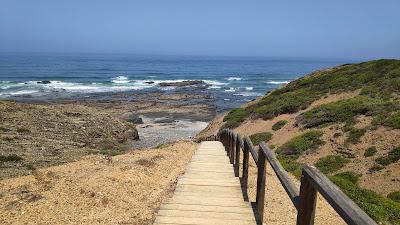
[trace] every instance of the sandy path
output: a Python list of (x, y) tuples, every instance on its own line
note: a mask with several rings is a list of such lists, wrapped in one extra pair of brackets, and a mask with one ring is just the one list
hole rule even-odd
[(197, 145), (192, 142), (181, 141), (161, 149), (138, 151), (132, 153), (109, 158), (102, 156), (91, 156), (86, 159), (76, 162), (39, 170), (33, 175), (8, 179), (0, 181), (0, 224), (151, 224), (155, 218), (155, 214), (162, 200), (170, 195), (174, 188), (177, 177), (181, 174), (192, 155)]

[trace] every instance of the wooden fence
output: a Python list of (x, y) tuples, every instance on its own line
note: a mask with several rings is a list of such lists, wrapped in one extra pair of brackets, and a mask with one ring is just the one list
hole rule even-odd
[(251, 155), (257, 167), (257, 178), (256, 201), (255, 203), (259, 222), (263, 224), (264, 206), (265, 192), (266, 174), (266, 161), (268, 161), (273, 169), (283, 187), (297, 210), (297, 225), (309, 225), (314, 224), (314, 220), (316, 207), (316, 197), (318, 192), (348, 224), (367, 225), (376, 223), (335, 185), (324, 175), (312, 166), (306, 165), (302, 170), (300, 192), (296, 187), (273, 153), (263, 141), (259, 146), (257, 153), (251, 141), (248, 137), (242, 139), (238, 134), (228, 129), (224, 129), (216, 136), (211, 136), (205, 140), (220, 140), (224, 146), (231, 163), (234, 165), (235, 175), (239, 178), (240, 163), (241, 153), (243, 153), (242, 172), (242, 188), (247, 196), (248, 180), (249, 155)]

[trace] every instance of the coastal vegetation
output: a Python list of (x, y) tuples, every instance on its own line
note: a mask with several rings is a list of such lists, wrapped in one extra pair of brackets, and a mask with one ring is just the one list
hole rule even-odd
[(364, 153), (365, 158), (366, 157), (370, 157), (376, 154), (377, 152), (377, 150), (375, 146), (370, 146), (372, 147), (367, 148)]
[(273, 133), (265, 132), (261, 132), (263, 133), (258, 133), (250, 135), (249, 137), (251, 140), (253, 144), (253, 145), (258, 146), (262, 141), (267, 142), (271, 140), (273, 135), (271, 134)]
[(317, 130), (311, 130), (292, 139), (278, 148), (277, 151), (278, 154), (281, 154), (295, 158), (298, 158), (303, 152), (316, 149), (316, 148), (324, 143), (320, 138), (323, 134), (321, 131)]
[(236, 127), (247, 117), (270, 119), (282, 114), (289, 113), (295, 113), (310, 106), (312, 102), (319, 99), (328, 94), (331, 94), (361, 90), (360, 95), (353, 98), (328, 104), (315, 108), (304, 114), (304, 126), (309, 128), (324, 124), (335, 122), (345, 122), (352, 123), (357, 115), (368, 115), (373, 116), (377, 124), (384, 124), (394, 127), (399, 124), (398, 121), (399, 114), (395, 114), (385, 120), (384, 118), (399, 109), (398, 100), (393, 100), (392, 96), (400, 93), (400, 60), (377, 60), (358, 64), (349, 64), (326, 70), (316, 72), (290, 83), (285, 86), (266, 95), (258, 101), (243, 108), (230, 115), (228, 114), (224, 119), (228, 127)]
[(286, 120), (281, 120), (277, 122), (272, 126), (272, 130), (276, 131), (279, 130), (287, 124), (289, 122)]

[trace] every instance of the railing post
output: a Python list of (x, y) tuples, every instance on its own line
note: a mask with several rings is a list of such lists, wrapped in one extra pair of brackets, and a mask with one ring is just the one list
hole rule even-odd
[(248, 180), (248, 176), (249, 158), (249, 151), (248, 146), (245, 142), (243, 150), (243, 166), (242, 177), (243, 187), (246, 194), (247, 192)]
[(232, 139), (230, 149), (231, 150), (230, 153), (230, 163), (233, 164), (234, 164), (235, 150), (236, 141), (235, 134), (232, 130), (231, 135), (231, 141)]
[(236, 145), (235, 164), (234, 166), (235, 170), (235, 176), (238, 177), (239, 177), (239, 172), (240, 156), (241, 140), (240, 136), (238, 133), (236, 136)]
[(300, 200), (298, 213), (297, 218), (297, 225), (313, 225), (314, 223), (315, 212), (316, 206), (316, 197), (317, 191), (309, 180), (303, 168), (301, 179), (300, 196)]
[(263, 223), (264, 202), (265, 196), (265, 190), (266, 170), (266, 166), (265, 161), (266, 157), (261, 147), (259, 147), (258, 156), (258, 160), (257, 165), (258, 169), (257, 180), (257, 185), (256, 202), (260, 220), (261, 224)]
[(230, 150), (230, 132), (228, 129), (227, 134), (227, 155), (229, 158)]

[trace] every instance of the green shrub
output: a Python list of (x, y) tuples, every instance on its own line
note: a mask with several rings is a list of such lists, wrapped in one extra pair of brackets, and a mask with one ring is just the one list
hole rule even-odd
[(277, 122), (272, 126), (272, 130), (276, 131), (280, 129), (288, 123), (289, 122), (285, 120), (281, 120)]
[(367, 129), (363, 129), (351, 128), (349, 132), (349, 136), (346, 141), (346, 143), (350, 143), (355, 144), (359, 142), (361, 137), (365, 134), (366, 130)]
[(345, 172), (339, 173), (333, 176), (338, 177), (344, 179), (354, 184), (357, 184), (359, 179), (362, 176), (351, 171), (347, 171)]
[(333, 137), (336, 138), (342, 136), (342, 133), (338, 132), (337, 132), (335, 133), (334, 133)]
[(385, 120), (384, 125), (397, 129), (400, 129), (400, 112), (396, 112), (396, 113), (390, 116)]
[(23, 160), (23, 158), (15, 154), (10, 154), (12, 155), (6, 155), (8, 156), (2, 155), (0, 155), (0, 162), (15, 162)]
[(263, 133), (258, 133), (250, 135), (249, 137), (251, 140), (253, 144), (253, 145), (258, 146), (262, 141), (267, 142), (272, 139), (272, 134), (268, 132), (261, 132)]
[(359, 187), (358, 185), (350, 181), (345, 178), (335, 176), (331, 176), (330, 178), (334, 184), (335, 184), (351, 199), (372, 218), (377, 222), (382, 224), (387, 224), (388, 222), (392, 224), (400, 224), (400, 204), (373, 191)]
[(375, 172), (379, 171), (383, 169), (384, 169), (384, 167), (380, 165), (372, 165), (374, 166), (370, 167), (368, 171), (372, 173)]
[(17, 128), (16, 132), (17, 131), (19, 133), (30, 133), (30, 130), (25, 128)]
[(329, 174), (337, 171), (341, 169), (344, 165), (348, 163), (350, 161), (347, 159), (345, 159), (339, 155), (330, 155), (319, 159), (315, 165), (321, 172), (325, 174)]
[(372, 147), (367, 148), (364, 153), (365, 158), (366, 157), (368, 157), (372, 156), (376, 154), (377, 150), (375, 146), (370, 146)]
[(11, 130), (3, 127), (0, 127), (0, 131), (3, 132), (8, 132)]
[(396, 202), (400, 203), (400, 191), (396, 191), (389, 193), (387, 196), (388, 198)]
[(277, 158), (284, 169), (288, 172), (292, 174), (298, 179), (300, 180), (302, 171), (303, 164), (302, 164), (298, 162), (292, 157), (291, 157), (284, 155), (279, 155), (278, 153)]
[(385, 166), (396, 162), (400, 160), (400, 146), (390, 151), (387, 156), (382, 156), (376, 159), (375, 161), (379, 164)]
[(224, 123), (225, 121), (224, 127), (227, 128), (234, 128), (239, 126), (244, 120), (246, 114), (245, 109), (241, 108), (236, 108), (238, 109), (234, 109), (227, 114), (223, 119)]
[(277, 153), (280, 154), (288, 155), (290, 156), (297, 157), (302, 153), (308, 150), (316, 149), (316, 148), (325, 143), (319, 138), (323, 135), (322, 131), (316, 130), (312, 130), (300, 135), (293, 138), (289, 141), (281, 146), (277, 149)]

